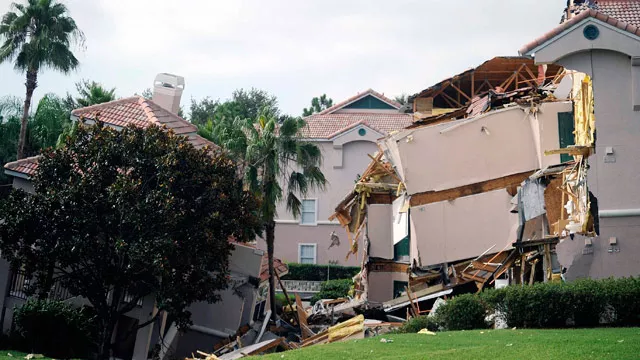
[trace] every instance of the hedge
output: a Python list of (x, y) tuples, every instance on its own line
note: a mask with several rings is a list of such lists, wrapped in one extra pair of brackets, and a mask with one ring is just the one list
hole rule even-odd
[(288, 263), (289, 270), (288, 274), (282, 277), (283, 280), (295, 280), (318, 281), (325, 281), (333, 279), (350, 279), (360, 271), (360, 267), (350, 267), (335, 265), (322, 265), (310, 264)]
[(49, 357), (61, 359), (76, 358), (87, 358), (93, 350), (96, 331), (91, 308), (77, 308), (63, 302), (51, 300), (42, 300), (30, 299), (21, 306), (14, 309), (14, 326), (10, 336), (13, 347), (24, 352), (44, 354)]
[(457, 330), (486, 327), (484, 321), (486, 316), (497, 311), (503, 316), (509, 327), (537, 328), (595, 327), (605, 324), (621, 326), (640, 326), (640, 278), (628, 278), (597, 280), (585, 279), (567, 283), (538, 283), (531, 286), (510, 286), (496, 290), (488, 290), (478, 295), (461, 295), (454, 298), (438, 309), (436, 314), (439, 322), (448, 330)]
[(353, 283), (351, 279), (338, 279), (324, 282), (321, 286), (320, 291), (313, 296), (310, 302), (313, 306), (319, 299), (335, 299), (340, 298), (347, 297), (351, 288)]

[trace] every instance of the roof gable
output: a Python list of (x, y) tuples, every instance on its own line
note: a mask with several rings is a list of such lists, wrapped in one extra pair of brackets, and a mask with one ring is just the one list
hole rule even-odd
[(396, 110), (397, 108), (369, 94), (343, 107), (342, 109), (373, 109)]
[[(318, 113), (317, 115), (322, 115), (331, 114), (342, 109), (357, 109), (392, 110), (396, 110), (400, 108), (401, 104), (393, 100), (386, 97), (382, 94), (377, 92), (372, 89), (369, 89), (364, 92), (358, 94), (352, 97)], [(374, 105), (373, 100), (367, 100), (368, 98), (372, 98), (378, 101)], [(381, 103), (389, 107), (381, 107)], [(368, 106), (379, 106), (377, 107), (366, 107)], [(351, 106), (357, 106), (355, 107), (349, 107)]]
[[(518, 52), (523, 55), (536, 55), (536, 63), (540, 62), (536, 53), (554, 43), (565, 36), (577, 30), (583, 29), (588, 23), (592, 23), (598, 26), (618, 33), (634, 40), (640, 40), (640, 28), (624, 22), (596, 10), (591, 9), (582, 11), (577, 15), (524, 46)], [(618, 44), (613, 41), (606, 41), (603, 36), (600, 36), (589, 43), (587, 47), (608, 49), (613, 46), (625, 45), (623, 44)], [(619, 48), (621, 49), (611, 49), (634, 56), (636, 51), (627, 49)], [(566, 55), (572, 52), (567, 49), (563, 50)], [(580, 38), (580, 42), (590, 41), (585, 39)], [(603, 46), (598, 46), (599, 42), (603, 42)]]

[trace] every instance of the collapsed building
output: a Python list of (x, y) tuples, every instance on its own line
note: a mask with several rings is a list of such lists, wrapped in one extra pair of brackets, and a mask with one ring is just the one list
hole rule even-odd
[(355, 278), (358, 295), (371, 303), (381, 303), (385, 311), (392, 313), (407, 308), (415, 315), (431, 308), (429, 303), (420, 310), (420, 303), (451, 294), (474, 291), (498, 284), (524, 284), (561, 279), (563, 269), (556, 251), (557, 243), (577, 235), (595, 236), (598, 230), (597, 201), (587, 186), (588, 157), (592, 154), (595, 136), (595, 119), (593, 113), (593, 91), (589, 76), (554, 64), (539, 66), (531, 59), (523, 57), (497, 57), (477, 67), (443, 81), (411, 97), (407, 111), (413, 112), (414, 124), (378, 141), (379, 150), (353, 190), (337, 206), (332, 218), (338, 219), (346, 231), (351, 244), (350, 256), (360, 256), (363, 271)]

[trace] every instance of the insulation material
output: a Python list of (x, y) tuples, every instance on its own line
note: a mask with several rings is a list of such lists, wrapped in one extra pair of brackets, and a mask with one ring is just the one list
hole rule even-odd
[(579, 76), (579, 72), (573, 75), (573, 87), (572, 91), (574, 100), (574, 114), (575, 128), (574, 132), (575, 138), (575, 145), (580, 146), (592, 146), (594, 143), (595, 121), (593, 92), (592, 81), (588, 75)]
[(364, 330), (364, 315), (359, 315), (346, 321), (329, 328), (328, 331), (328, 341), (331, 342), (339, 340), (350, 336)]
[(408, 236), (409, 232), (409, 227), (408, 220), (409, 216), (407, 211), (403, 211), (405, 203), (405, 196), (402, 196), (393, 201), (392, 209), (393, 231), (393, 246)]
[(544, 187), (538, 179), (534, 180), (526, 179), (522, 187), (522, 199), (524, 211), (524, 216), (525, 220), (529, 220), (544, 214), (545, 210)]

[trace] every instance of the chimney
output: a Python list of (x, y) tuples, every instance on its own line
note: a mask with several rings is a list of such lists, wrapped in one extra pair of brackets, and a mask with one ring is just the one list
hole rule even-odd
[(166, 73), (159, 73), (154, 80), (154, 86), (152, 100), (161, 107), (175, 114), (177, 114), (180, 108), (180, 101), (185, 85), (184, 77)]

